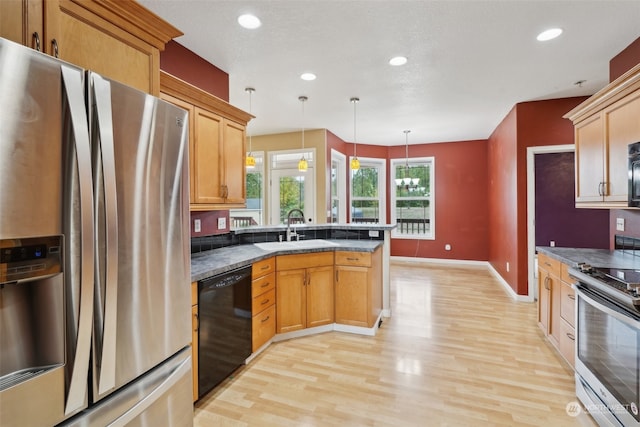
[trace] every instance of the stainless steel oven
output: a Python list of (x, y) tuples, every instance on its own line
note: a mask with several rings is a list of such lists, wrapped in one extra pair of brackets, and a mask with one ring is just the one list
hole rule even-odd
[(638, 287), (618, 279), (625, 276), (624, 270), (607, 269), (606, 273), (601, 270), (590, 271), (583, 277), (572, 269), (570, 273), (580, 281), (575, 284), (577, 301), (576, 318), (576, 395), (600, 426), (640, 427), (640, 312), (637, 308), (638, 299)]

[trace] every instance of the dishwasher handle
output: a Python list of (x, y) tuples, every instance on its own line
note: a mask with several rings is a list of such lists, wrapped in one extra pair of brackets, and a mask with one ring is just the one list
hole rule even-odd
[(199, 282), (199, 290), (202, 291), (209, 289), (221, 288), (231, 286), (239, 282), (248, 277), (250, 280), (252, 270), (250, 266), (248, 267), (244, 267), (204, 279)]

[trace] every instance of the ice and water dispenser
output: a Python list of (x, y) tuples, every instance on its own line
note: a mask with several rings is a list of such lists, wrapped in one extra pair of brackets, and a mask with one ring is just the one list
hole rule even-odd
[(64, 287), (62, 260), (62, 236), (0, 240), (0, 412), (4, 421), (20, 422), (21, 414), (12, 412), (23, 411), (32, 404), (40, 405), (37, 410), (42, 411), (43, 421), (60, 419), (64, 402), (55, 402), (64, 398), (65, 324)]

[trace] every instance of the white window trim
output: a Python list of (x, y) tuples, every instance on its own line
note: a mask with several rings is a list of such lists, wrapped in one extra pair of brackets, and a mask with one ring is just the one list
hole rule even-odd
[[(346, 216), (347, 212), (346, 199), (347, 178), (346, 169), (346, 155), (334, 149), (331, 149), (331, 160), (332, 164), (334, 161), (338, 163), (338, 174), (337, 178), (338, 186), (338, 193), (337, 195), (339, 202), (338, 223), (346, 223)], [(331, 217), (331, 211), (332, 207), (330, 202), (328, 219)]]
[[(392, 230), (391, 237), (400, 239), (435, 240), (436, 219), (435, 216), (435, 157), (430, 157), (408, 158), (409, 165), (415, 164), (419, 165), (427, 162), (431, 163), (430, 201), (429, 210), (430, 208), (430, 234), (400, 234), (397, 227)], [(396, 166), (406, 164), (407, 158), (401, 158), (399, 159), (390, 159), (390, 178), (389, 182), (391, 199), (390, 204), (390, 209), (391, 223), (397, 224), (396, 209), (396, 186), (394, 178), (394, 173)]]
[[(369, 165), (378, 167), (379, 171), (378, 187), (379, 201), (379, 212), (380, 224), (386, 224), (386, 159), (358, 157), (361, 166), (369, 166)], [(352, 192), (351, 177), (349, 173), (348, 184), (349, 182), (349, 200), (348, 213), (349, 221), (352, 221), (351, 214), (351, 204), (353, 200), (353, 194)], [(349, 165), (353, 157), (353, 156), (349, 156)]]

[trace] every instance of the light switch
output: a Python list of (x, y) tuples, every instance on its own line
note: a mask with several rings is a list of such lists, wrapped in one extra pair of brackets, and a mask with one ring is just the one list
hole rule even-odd
[(199, 219), (195, 219), (194, 222), (194, 232), (198, 233), (201, 232), (201, 220)]
[(617, 218), (616, 221), (616, 230), (619, 231), (624, 231), (625, 229), (625, 219), (623, 218)]

